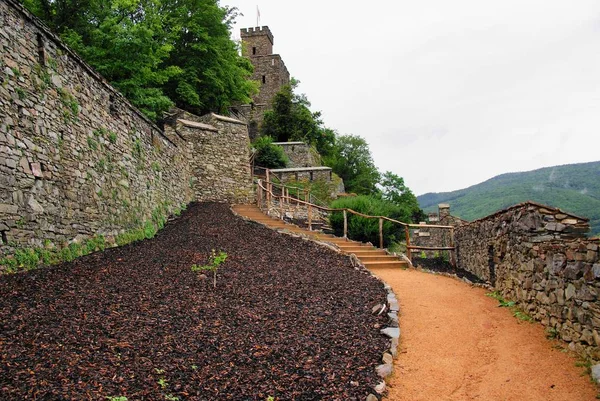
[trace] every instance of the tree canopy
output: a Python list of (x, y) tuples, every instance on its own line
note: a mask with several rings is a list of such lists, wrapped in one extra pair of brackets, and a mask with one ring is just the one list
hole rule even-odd
[(316, 147), (317, 151), (322, 155), (326, 155), (330, 149), (331, 145), (334, 141), (334, 134), (333, 130), (325, 128), (321, 119), (321, 112), (312, 112), (310, 109), (311, 104), (305, 95), (295, 93), (295, 89), (300, 82), (292, 77), (291, 83), (282, 87), (282, 88), (275, 96), (272, 102), (272, 109), (265, 112), (261, 133), (261, 135), (269, 136), (280, 142), (295, 141), (303, 141)]
[(330, 156), (324, 158), (325, 164), (344, 180), (344, 184), (347, 192), (352, 192), (361, 195), (368, 195), (378, 193), (377, 184), (380, 178), (380, 174), (374, 163), (368, 144), (364, 138), (356, 135), (341, 135), (336, 137), (333, 147), (333, 151)]
[(202, 114), (209, 111), (224, 112), (234, 101), (249, 102), (251, 94), (257, 90), (257, 84), (249, 79), (253, 69), (250, 62), (239, 55), (236, 45), (229, 37), (229, 30), (237, 12), (235, 8), (220, 7), (217, 0), (23, 0), (25, 5), (60, 35), (62, 39), (149, 117), (155, 120), (160, 118), (162, 113), (174, 104), (193, 113)]

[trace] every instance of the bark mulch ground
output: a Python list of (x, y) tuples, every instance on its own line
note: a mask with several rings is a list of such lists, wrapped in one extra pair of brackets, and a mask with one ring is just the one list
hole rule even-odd
[[(385, 300), (386, 294), (381, 283), (363, 272), (353, 269), (348, 259), (308, 241), (279, 234), (256, 224), (235, 217), (225, 204), (195, 204), (153, 239), (87, 256), (70, 263), (0, 278), (0, 400), (116, 400), (123, 396), (130, 400), (265, 400), (271, 396), (276, 400), (364, 400), (378, 380), (374, 372), (388, 341), (378, 332), (385, 319), (371, 315), (371, 307)], [(203, 280), (190, 270), (191, 264), (205, 264), (212, 249), (226, 251), (229, 257), (218, 271), (217, 288), (213, 289), (211, 279)]]

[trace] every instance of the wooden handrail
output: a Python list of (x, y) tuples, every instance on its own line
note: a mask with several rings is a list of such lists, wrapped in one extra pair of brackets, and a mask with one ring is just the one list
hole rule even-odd
[[(383, 248), (383, 222), (387, 221), (404, 226), (407, 248), (407, 255), (410, 260), (411, 257), (411, 250), (415, 249), (428, 250), (446, 250), (451, 251), (451, 264), (454, 266), (456, 262), (455, 256), (452, 252), (456, 252), (456, 247), (454, 243), (454, 226), (439, 225), (413, 224), (406, 223), (384, 216), (373, 216), (364, 214), (353, 210), (349, 208), (331, 208), (313, 204), (311, 202), (297, 198), (293, 198), (289, 196), (289, 189), (286, 196), (286, 188), (305, 190), (309, 195), (309, 191), (299, 188), (288, 186), (267, 181), (265, 187), (262, 180), (258, 179), (258, 186), (263, 190), (267, 192), (266, 198), (268, 203), (272, 199), (280, 199), (281, 217), (283, 220), (283, 202), (286, 198), (289, 204), (291, 199), (298, 205), (305, 205), (308, 210), (308, 220), (309, 230), (312, 230), (312, 216), (311, 209), (314, 208), (326, 212), (342, 212), (344, 220), (344, 238), (347, 238), (348, 222), (347, 223), (348, 213), (368, 219), (379, 219), (379, 236), (380, 248)], [(450, 246), (446, 247), (433, 247), (411, 246), (409, 228), (423, 228), (446, 229), (450, 230)], [(282, 188), (282, 196), (275, 195), (272, 191), (273, 184)], [(262, 195), (258, 197), (260, 207)]]

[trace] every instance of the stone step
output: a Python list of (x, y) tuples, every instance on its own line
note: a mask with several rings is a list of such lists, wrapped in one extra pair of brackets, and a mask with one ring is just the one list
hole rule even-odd
[(363, 249), (358, 251), (353, 252), (356, 256), (360, 258), (366, 256), (372, 256), (387, 255), (386, 251), (382, 249), (377, 249), (367, 250)]
[(356, 252), (373, 250), (377, 250), (378, 249), (368, 245), (359, 246), (355, 245), (339, 245), (338, 243), (338, 248), (339, 248), (343, 251), (352, 253)]
[(366, 262), (359, 258), (368, 269), (372, 269), (393, 268), (404, 268), (408, 267), (408, 263), (404, 261), (397, 260), (393, 261), (384, 261)]
[(376, 248), (370, 244), (363, 243), (332, 235), (306, 229), (287, 223), (280, 219), (267, 216), (257, 207), (253, 205), (236, 205), (233, 208), (237, 213), (260, 223), (276, 229), (284, 229), (291, 232), (304, 234), (309, 236), (316, 240), (327, 242), (336, 246), (342, 251), (356, 255), (367, 268), (376, 270), (379, 269), (395, 269), (407, 267), (407, 263), (392, 255), (387, 254), (385, 250)]
[(362, 256), (357, 255), (359, 258), (363, 263), (378, 262), (384, 262), (397, 261), (401, 260), (396, 256), (392, 255), (379, 254), (381, 255), (372, 255), (368, 254), (370, 255), (360, 255)]

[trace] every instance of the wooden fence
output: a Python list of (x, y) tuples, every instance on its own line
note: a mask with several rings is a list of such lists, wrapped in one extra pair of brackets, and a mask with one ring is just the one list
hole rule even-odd
[[(367, 219), (379, 219), (379, 247), (384, 249), (383, 223), (386, 221), (402, 226), (404, 228), (407, 252), (407, 257), (411, 259), (412, 250), (427, 250), (450, 251), (450, 262), (454, 267), (456, 264), (456, 248), (454, 238), (454, 226), (419, 224), (409, 224), (384, 216), (372, 216), (361, 213), (348, 208), (331, 208), (315, 204), (310, 201), (310, 192), (301, 188), (291, 187), (269, 181), (269, 174), (267, 169), (267, 180), (258, 179), (257, 184), (257, 203), (260, 209), (266, 208), (267, 210), (271, 210), (274, 200), (278, 200), (280, 211), (280, 218), (284, 219), (284, 211), (285, 205), (305, 206), (307, 210), (308, 229), (312, 231), (313, 221), (313, 211), (318, 210), (328, 213), (339, 212), (343, 212), (343, 237), (348, 239), (348, 215), (351, 214)], [(421, 246), (411, 245), (410, 238), (410, 228), (421, 229), (442, 229), (450, 231), (450, 246)], [(278, 193), (274, 193), (274, 188), (276, 188)]]

